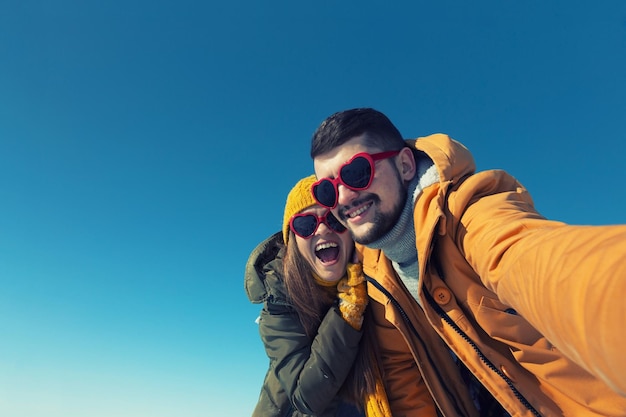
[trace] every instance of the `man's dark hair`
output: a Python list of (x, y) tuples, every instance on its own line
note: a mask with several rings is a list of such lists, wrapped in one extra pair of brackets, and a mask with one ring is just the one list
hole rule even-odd
[(312, 158), (328, 152), (355, 137), (365, 134), (365, 142), (367, 146), (377, 148), (383, 151), (402, 149), (405, 145), (403, 138), (398, 130), (384, 114), (372, 108), (356, 108), (335, 113), (322, 122), (312, 137), (310, 154)]

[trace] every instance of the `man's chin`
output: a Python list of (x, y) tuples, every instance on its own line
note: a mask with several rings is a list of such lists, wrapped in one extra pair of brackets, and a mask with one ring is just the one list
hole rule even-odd
[(378, 239), (376, 228), (373, 224), (365, 224), (357, 227), (358, 228), (351, 229), (352, 238), (356, 243), (367, 246)]

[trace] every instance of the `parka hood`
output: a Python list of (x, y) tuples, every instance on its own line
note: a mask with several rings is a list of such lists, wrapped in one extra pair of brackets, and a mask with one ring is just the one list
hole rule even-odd
[[(260, 243), (251, 253), (246, 264), (245, 271), (244, 284), (247, 296), (251, 302), (256, 304), (264, 302), (270, 298), (284, 298), (283, 285), (275, 285), (278, 282), (282, 282), (282, 261), (284, 254), (284, 248), (282, 234), (281, 232), (277, 232)], [(270, 285), (273, 281), (274, 285)]]

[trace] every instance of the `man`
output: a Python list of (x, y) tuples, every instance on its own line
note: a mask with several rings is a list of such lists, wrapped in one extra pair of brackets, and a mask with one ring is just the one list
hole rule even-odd
[(626, 312), (626, 226), (574, 226), (545, 219), (535, 209), (527, 190), (505, 171), (475, 172), (474, 160), (467, 149), (442, 133), (405, 142), (397, 129), (383, 113), (367, 108), (337, 112), (325, 120), (314, 133), (310, 150), (318, 180), (311, 188), (318, 203), (327, 206), (348, 229), (359, 245), (371, 300), (370, 305), (381, 350), (389, 399), (394, 416), (418, 416), (412, 405), (425, 385), (443, 415), (503, 415), (492, 403), (494, 399), (513, 416), (624, 416), (626, 412), (626, 363), (621, 350), (626, 344), (626, 333), (622, 329)]

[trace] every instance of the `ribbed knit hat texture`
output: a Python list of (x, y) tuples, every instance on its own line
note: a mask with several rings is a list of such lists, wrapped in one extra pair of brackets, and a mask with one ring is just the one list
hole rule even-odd
[(312, 194), (311, 187), (316, 181), (315, 175), (311, 175), (298, 181), (288, 194), (284, 211), (283, 230), (282, 228), (284, 243), (287, 244), (289, 235), (289, 223), (292, 216), (307, 208), (317, 204)]

